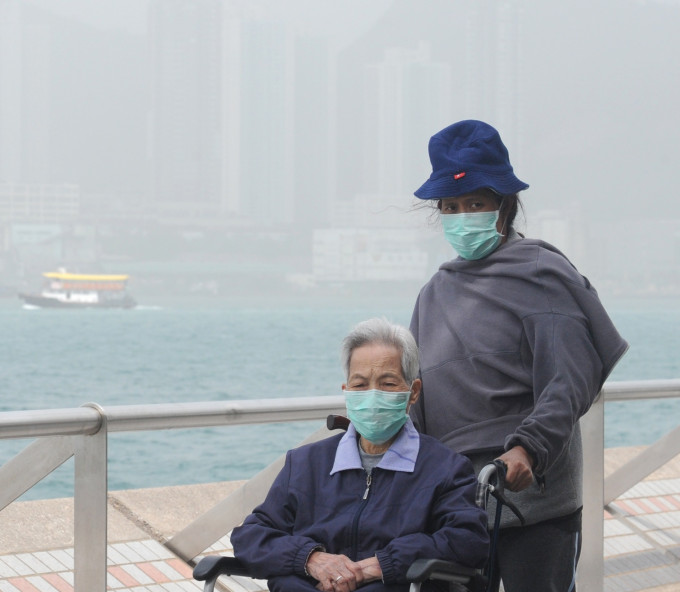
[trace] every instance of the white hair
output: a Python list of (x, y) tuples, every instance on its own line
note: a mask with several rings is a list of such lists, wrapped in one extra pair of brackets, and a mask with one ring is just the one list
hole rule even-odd
[(347, 380), (349, 377), (349, 369), (351, 357), (354, 350), (366, 344), (378, 343), (396, 348), (401, 354), (401, 371), (406, 382), (410, 384), (418, 377), (419, 369), (419, 359), (418, 348), (414, 338), (410, 331), (404, 327), (390, 322), (384, 318), (374, 318), (358, 323), (343, 340), (341, 354), (341, 359)]

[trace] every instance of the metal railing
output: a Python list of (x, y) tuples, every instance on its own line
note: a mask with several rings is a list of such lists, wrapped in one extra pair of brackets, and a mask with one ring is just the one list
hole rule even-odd
[[(322, 420), (330, 413), (344, 413), (344, 398), (340, 396), (320, 397), (200, 403), (120, 406), (104, 407), (91, 403), (79, 408), (33, 411), (15, 411), (0, 413), (0, 439), (32, 437), (37, 439), (0, 468), (0, 511), (10, 504), (71, 457), (74, 457), (74, 592), (102, 592), (106, 591), (107, 505), (107, 433), (118, 432)], [(608, 478), (604, 480), (604, 402), (655, 398), (680, 397), (680, 379), (670, 380), (606, 383), (601, 396), (581, 422), (584, 446), (584, 526), (583, 549), (579, 566), (579, 589), (588, 592), (602, 591), (604, 579), (603, 538), (603, 507), (680, 452), (680, 427), (676, 428)], [(165, 544), (184, 560), (192, 560), (237, 525), (264, 496), (284, 462), (281, 457), (169, 540)], [(325, 427), (306, 438), (305, 442), (315, 441), (330, 435)]]

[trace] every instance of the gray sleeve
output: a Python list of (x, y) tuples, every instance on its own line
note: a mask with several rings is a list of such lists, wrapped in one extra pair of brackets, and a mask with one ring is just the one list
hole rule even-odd
[(586, 318), (553, 313), (540, 313), (524, 318), (525, 343), (523, 349), (525, 353), (524, 363), (529, 365), (533, 380), (534, 409), (505, 441), (506, 450), (518, 445), (525, 447), (535, 460), (534, 472), (541, 476), (556, 461), (568, 443), (576, 422), (588, 410), (598, 393), (603, 369), (601, 361), (592, 341)]

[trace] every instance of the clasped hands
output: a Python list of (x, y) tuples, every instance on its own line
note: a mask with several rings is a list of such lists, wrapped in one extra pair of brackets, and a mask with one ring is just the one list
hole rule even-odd
[(310, 556), (306, 564), (307, 573), (318, 581), (317, 589), (326, 592), (344, 592), (353, 591), (363, 585), (382, 577), (382, 572), (377, 557), (370, 557), (357, 562), (350, 560), (347, 556), (328, 553), (321, 551), (315, 551)]

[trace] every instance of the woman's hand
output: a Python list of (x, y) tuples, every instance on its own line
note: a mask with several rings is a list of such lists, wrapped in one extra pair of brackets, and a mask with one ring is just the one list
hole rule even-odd
[(344, 555), (339, 555), (317, 551), (309, 557), (306, 565), (307, 573), (318, 581), (317, 589), (327, 592), (350, 592), (356, 590), (364, 581), (363, 570), (359, 563), (354, 562)]
[(533, 461), (526, 449), (521, 446), (516, 446), (511, 449), (499, 457), (507, 466), (505, 486), (511, 491), (520, 491), (525, 489), (531, 485), (533, 481), (533, 473), (532, 469)]
[(382, 571), (379, 563), (377, 557), (373, 556), (357, 562), (357, 565), (361, 567), (363, 576), (363, 580), (362, 584), (366, 584), (372, 581), (382, 579)]

